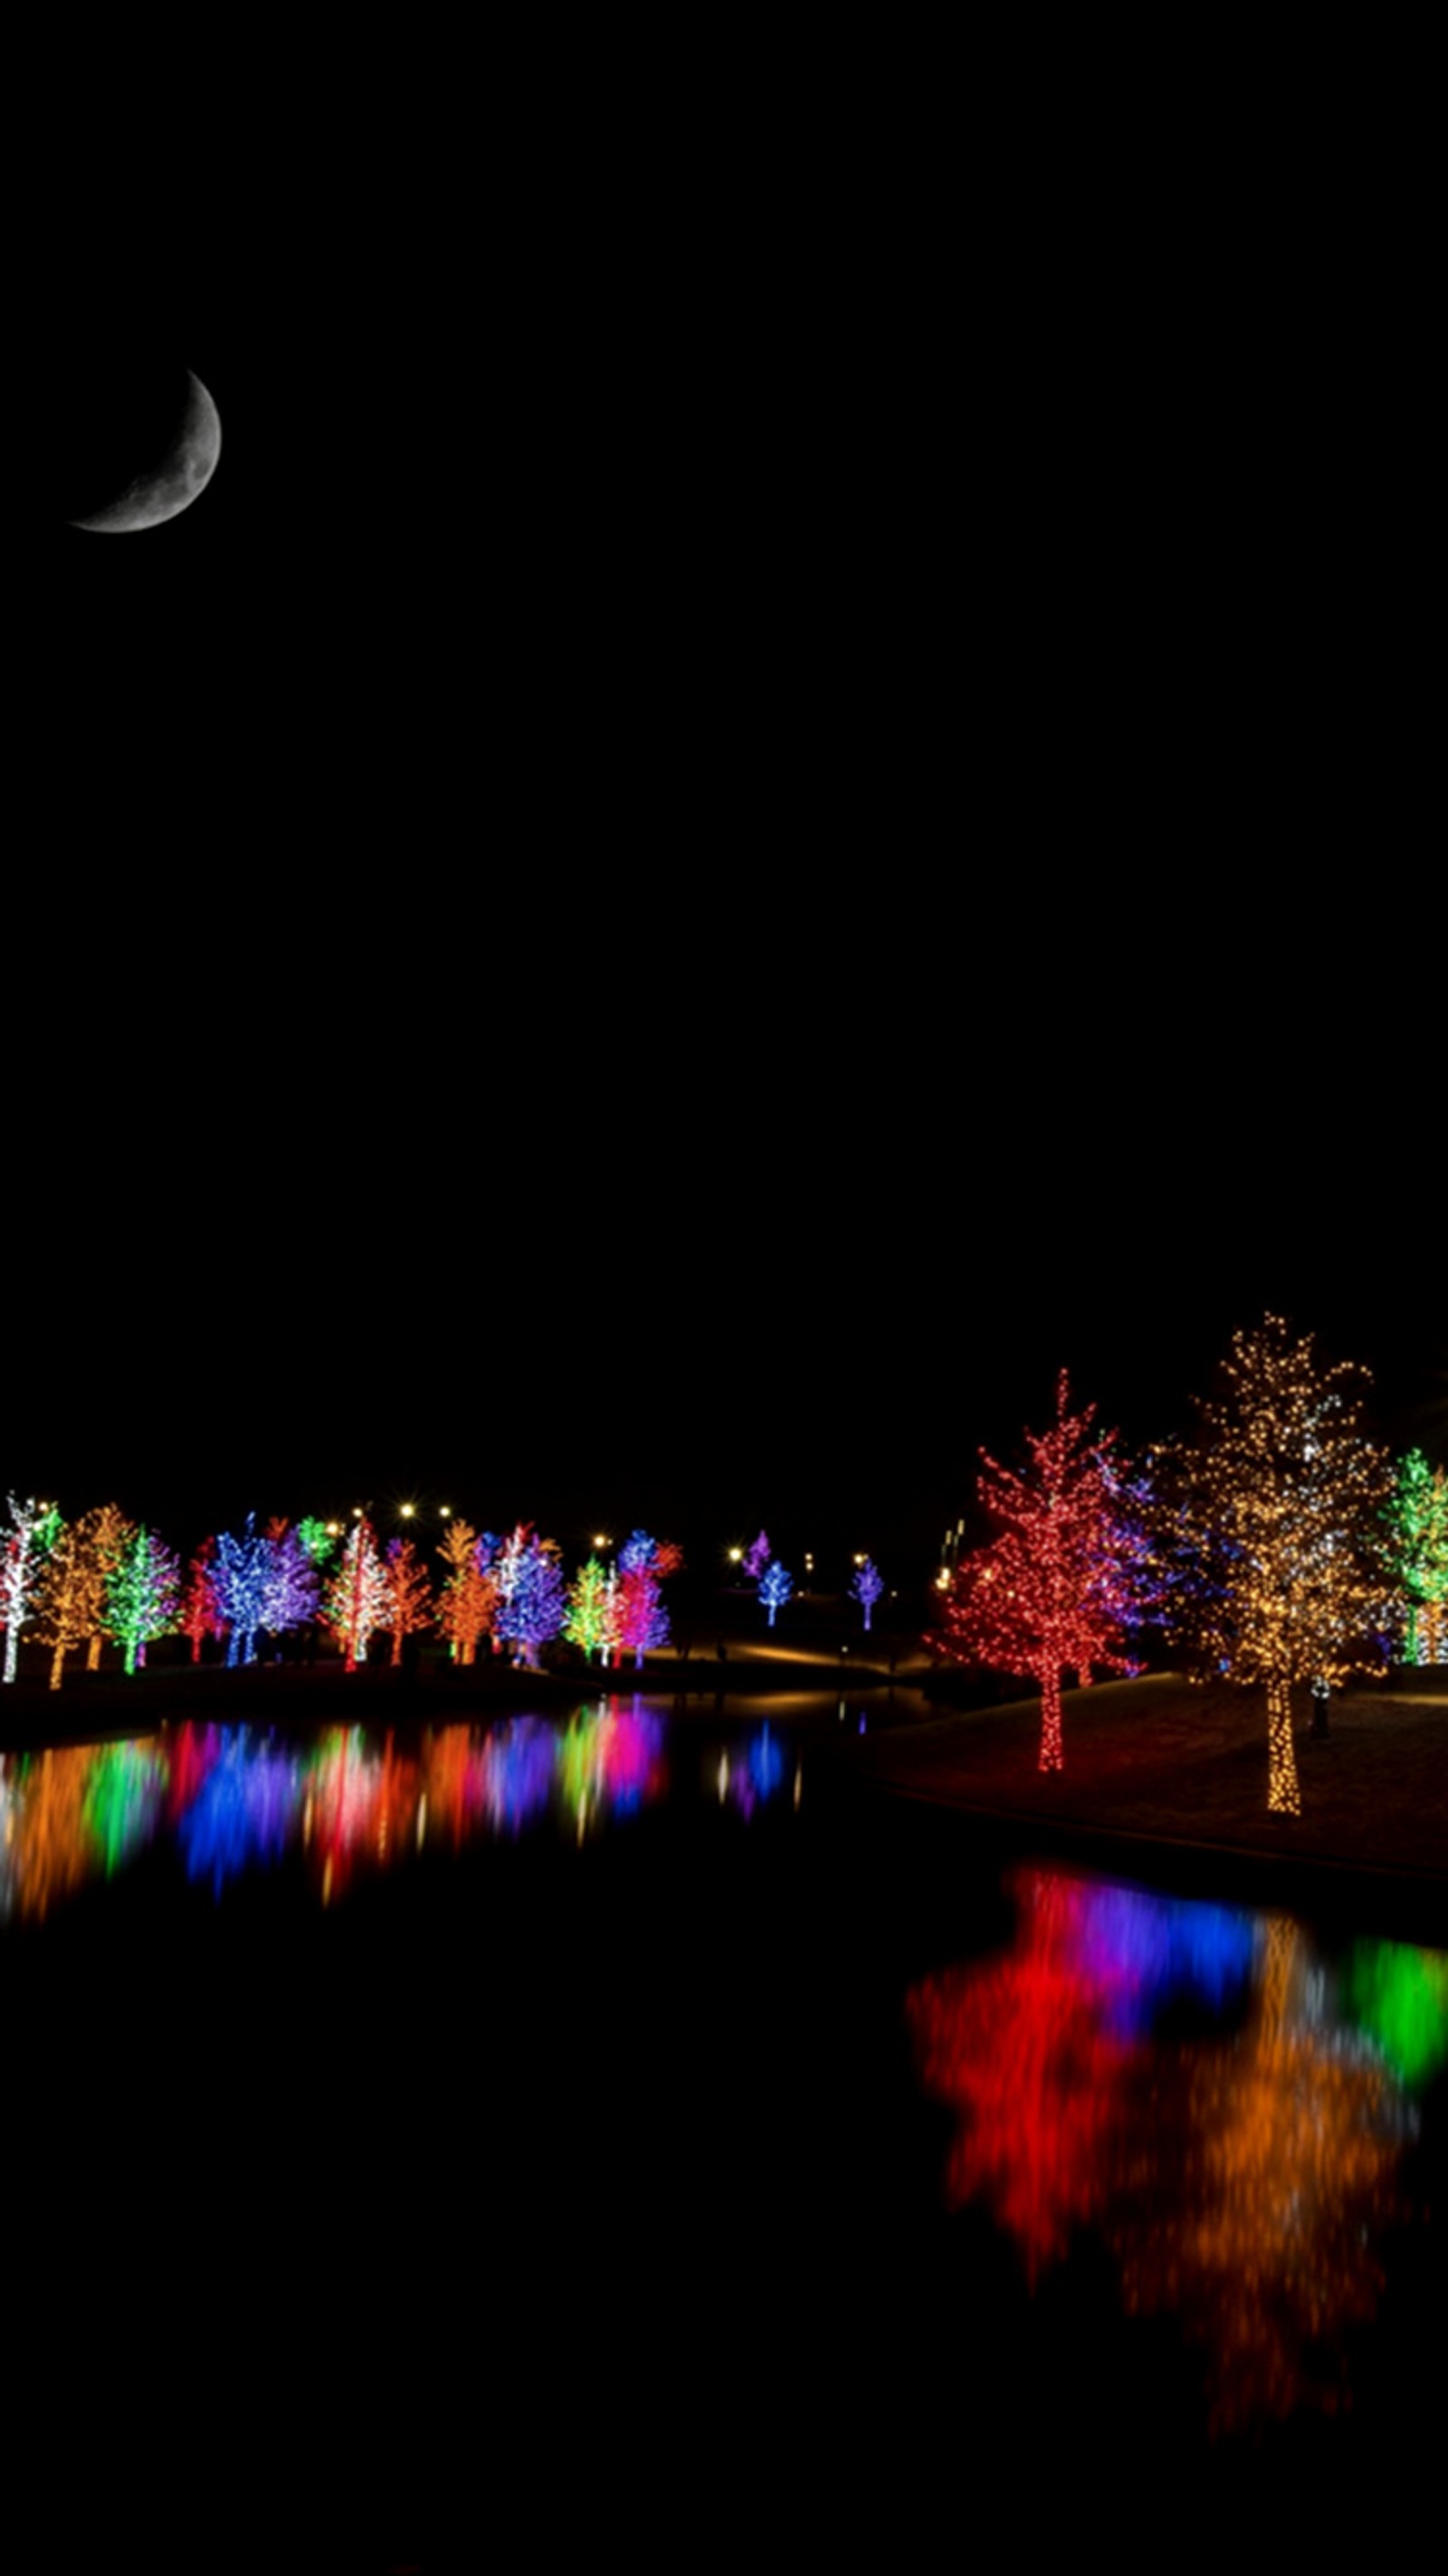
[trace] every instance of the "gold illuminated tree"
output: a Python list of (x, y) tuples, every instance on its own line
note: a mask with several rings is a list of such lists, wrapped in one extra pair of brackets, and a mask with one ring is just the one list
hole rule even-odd
[(65, 1654), (84, 1645), (100, 1626), (105, 1612), (106, 1570), (93, 1543), (93, 1513), (62, 1528), (47, 1561), (37, 1603), (36, 1631), (39, 1641), (51, 1649), (49, 1688), (60, 1688)]
[(97, 1570), (99, 1609), (89, 1635), (87, 1671), (99, 1668), (103, 1639), (107, 1632), (105, 1613), (106, 1596), (111, 1577), (124, 1551), (135, 1535), (135, 1527), (114, 1502), (94, 1508), (82, 1515), (76, 1526), (77, 1533)]
[(1254, 1331), (1235, 1335), (1217, 1397), (1200, 1405), (1198, 1439), (1167, 1454), (1159, 1487), (1159, 1542), (1170, 1569), (1164, 1588), (1164, 1619), (1173, 1643), (1187, 1651), (1197, 1679), (1224, 1677), (1267, 1692), (1270, 1812), (1297, 1816), (1301, 1803), (1291, 1724), (1292, 1687), (1319, 1679), (1333, 1684), (1381, 1659), (1373, 1634), (1385, 1622), (1390, 1586), (1385, 1563), (1382, 1515), (1389, 1485), (1386, 1455), (1368, 1436), (1361, 1412), (1367, 1374), (1347, 1363), (1327, 1369), (1315, 1359), (1311, 1335), (1297, 1340), (1282, 1319), (1269, 1314)]

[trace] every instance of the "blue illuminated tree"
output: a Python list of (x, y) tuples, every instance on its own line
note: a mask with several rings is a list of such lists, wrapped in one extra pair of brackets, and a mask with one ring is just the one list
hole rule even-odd
[(867, 1555), (858, 1567), (850, 1587), (851, 1595), (862, 1605), (864, 1630), (868, 1633), (871, 1627), (872, 1611), (884, 1591), (883, 1579), (871, 1559)]
[(774, 1625), (777, 1612), (792, 1595), (792, 1578), (779, 1560), (775, 1559), (769, 1563), (759, 1581), (759, 1597), (766, 1607), (770, 1629)]
[(218, 1609), (228, 1629), (227, 1667), (255, 1661), (256, 1630), (270, 1623), (265, 1616), (273, 1577), (273, 1544), (265, 1534), (255, 1531), (255, 1513), (248, 1513), (242, 1534), (222, 1533), (217, 1535), (212, 1577)]
[(520, 1525), (500, 1550), (497, 1565), (501, 1596), (495, 1623), (496, 1634), (515, 1648), (515, 1663), (534, 1666), (541, 1646), (560, 1633), (568, 1611), (567, 1590), (557, 1543), (534, 1536), (529, 1525)]

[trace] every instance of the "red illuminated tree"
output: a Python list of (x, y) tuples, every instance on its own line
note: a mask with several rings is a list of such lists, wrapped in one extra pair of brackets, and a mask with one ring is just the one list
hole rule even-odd
[(936, 1642), (957, 1659), (1032, 1678), (1041, 1687), (1042, 1725), (1039, 1768), (1048, 1773), (1062, 1769), (1061, 1675), (1096, 1665), (1118, 1673), (1136, 1668), (1122, 1649), (1144, 1587), (1145, 1544), (1136, 1521), (1119, 1507), (1120, 1480), (1110, 1460), (1116, 1434), (1092, 1435), (1095, 1407), (1070, 1413), (1066, 1372), (1058, 1377), (1056, 1422), (1045, 1433), (1026, 1435), (1027, 1458), (1021, 1473), (1006, 1469), (983, 1451), (977, 1498), (998, 1531), (989, 1543), (959, 1561)]

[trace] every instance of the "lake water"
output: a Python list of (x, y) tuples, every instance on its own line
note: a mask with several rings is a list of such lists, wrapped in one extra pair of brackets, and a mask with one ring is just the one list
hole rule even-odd
[(17, 2531), (56, 2550), (121, 2526), (197, 2565), (241, 2542), (317, 2565), (336, 2555), (402, 2560), (446, 2530), (499, 2546), (521, 2517), (540, 2549), (615, 2529), (686, 2561), (723, 2533), (936, 2546), (943, 2511), (968, 2535), (1006, 2510), (1039, 2532), (1105, 2512), (1115, 2530), (1160, 2509), (1286, 2514), (1296, 2534), (1372, 2528), (1432, 2472), (1442, 2426), (1448, 1957), (1355, 1927), (1190, 1900), (1049, 1865), (939, 1815), (857, 1791), (829, 1758), (859, 1710), (792, 1703), (788, 1720), (618, 1700), (492, 1725), (302, 1733), (185, 1724), (129, 1741), (0, 1757), (0, 1981), (4, 2042), (6, 2425)]

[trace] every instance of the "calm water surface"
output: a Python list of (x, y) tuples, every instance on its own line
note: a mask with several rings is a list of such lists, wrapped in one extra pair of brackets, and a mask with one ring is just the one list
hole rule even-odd
[(487, 1726), (303, 1733), (183, 1725), (130, 1741), (0, 1756), (0, 1971), (5, 2059), (7, 2445), (32, 2536), (125, 2507), (155, 2549), (218, 2549), (262, 2530), (313, 2556), (402, 2553), (446, 2529), (486, 2534), (506, 2506), (557, 2535), (625, 2521), (660, 2541), (792, 2515), (815, 2537), (933, 2532), (944, 2502), (1006, 2491), (1013, 2511), (1069, 2521), (1087, 2492), (1123, 2526), (1185, 2495), (1337, 2532), (1428, 2472), (1440, 2427), (1448, 1956), (1413, 1946), (1055, 1869), (964, 1836), (957, 1820), (862, 1798), (827, 1757), (856, 1706), (681, 1718), (635, 1697)]

